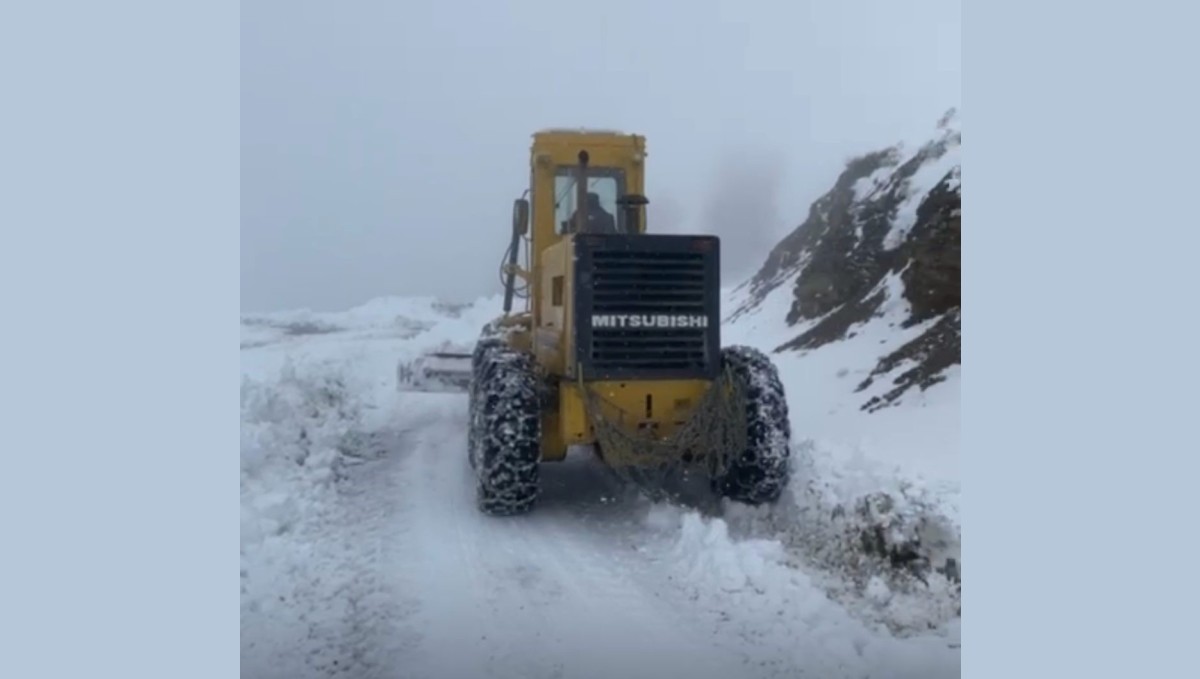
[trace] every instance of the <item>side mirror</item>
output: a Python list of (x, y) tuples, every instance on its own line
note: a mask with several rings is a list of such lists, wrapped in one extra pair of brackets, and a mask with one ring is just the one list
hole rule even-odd
[(529, 208), (529, 201), (524, 198), (519, 198), (514, 201), (513, 216), (513, 234), (520, 236), (525, 236), (528, 232)]

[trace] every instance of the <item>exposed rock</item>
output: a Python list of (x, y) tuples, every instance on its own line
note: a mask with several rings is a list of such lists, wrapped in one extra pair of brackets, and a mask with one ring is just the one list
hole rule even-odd
[(946, 314), (930, 328), (916, 338), (880, 360), (875, 369), (855, 390), (862, 391), (871, 385), (877, 377), (888, 374), (906, 361), (911, 361), (913, 366), (893, 379), (895, 387), (883, 395), (874, 397), (860, 407), (864, 410), (873, 412), (892, 404), (909, 389), (917, 387), (923, 390), (945, 379), (943, 373), (949, 367), (961, 362), (961, 310), (957, 307), (951, 312)]
[[(817, 254), (830, 252), (835, 245), (820, 246), (828, 235), (846, 233), (852, 218), (851, 211), (856, 199), (855, 186), (881, 169), (898, 163), (897, 149), (886, 149), (851, 160), (831, 190), (811, 205), (808, 218), (773, 248), (757, 274), (748, 281), (750, 292), (748, 300), (732, 314), (731, 320), (758, 306), (771, 291), (814, 263), (819, 267), (807, 282), (808, 290), (804, 296), (815, 309), (828, 305), (839, 296), (831, 276), (822, 281), (821, 266), (828, 268)], [(793, 315), (789, 314), (789, 323), (794, 323)]]
[(917, 222), (905, 242), (905, 259), (911, 263), (901, 276), (905, 286), (905, 297), (912, 307), (911, 315), (905, 325), (911, 326), (961, 307), (961, 198), (957, 183), (957, 169), (936, 186), (918, 208)]
[[(908, 327), (942, 317), (922, 335), (879, 362), (869, 381), (898, 367), (905, 358), (920, 364), (896, 380), (897, 387), (879, 400), (890, 404), (911, 387), (925, 388), (937, 382), (947, 366), (960, 363), (960, 287), (961, 211), (960, 172), (955, 153), (962, 143), (953, 108), (938, 123), (939, 135), (906, 157), (900, 145), (858, 157), (849, 162), (831, 190), (811, 205), (808, 218), (772, 250), (760, 271), (743, 286), (750, 286), (745, 301), (730, 315), (731, 320), (758, 307), (770, 292), (790, 282), (794, 299), (786, 318), (788, 325), (809, 324), (795, 338), (777, 347), (776, 351), (811, 349), (846, 338), (854, 327), (879, 314), (889, 294), (886, 278), (898, 274), (911, 312), (901, 325)], [(871, 410), (881, 406), (873, 400)]]

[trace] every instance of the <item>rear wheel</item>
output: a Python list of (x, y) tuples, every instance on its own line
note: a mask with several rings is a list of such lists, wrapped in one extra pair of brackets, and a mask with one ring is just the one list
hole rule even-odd
[(470, 399), (471, 422), (469, 436), (469, 458), (476, 474), (478, 508), (484, 513), (494, 515), (513, 515), (529, 511), (535, 503), (539, 490), (539, 475), (541, 422), (537, 380), (532, 357), (506, 346), (482, 343), (476, 354), (477, 361)]
[(721, 476), (714, 478), (714, 489), (722, 496), (741, 503), (753, 505), (776, 502), (787, 483), (790, 469), (790, 424), (785, 393), (776, 368), (767, 355), (756, 349), (743, 346), (731, 346), (722, 350), (722, 361), (729, 367), (745, 396), (746, 446), (744, 450), (731, 452)]
[(483, 410), (480, 406), (481, 402), (478, 395), (484, 368), (488, 363), (492, 351), (506, 346), (502, 339), (484, 336), (477, 343), (473, 350), (471, 362), (472, 373), (468, 387), (468, 412), (469, 416), (468, 431), (468, 460), (471, 467), (475, 468), (477, 437), (477, 432), (483, 428)]

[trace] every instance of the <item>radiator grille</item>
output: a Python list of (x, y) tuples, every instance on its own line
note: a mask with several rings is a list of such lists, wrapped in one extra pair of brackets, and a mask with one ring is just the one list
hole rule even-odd
[[(665, 252), (617, 250), (613, 251), (596, 250), (591, 253), (591, 314), (648, 317), (708, 317), (707, 289), (712, 282), (706, 281), (707, 269), (704, 253), (683, 251)], [(709, 363), (706, 327), (596, 327), (592, 325), (590, 363), (596, 370), (701, 370)]]

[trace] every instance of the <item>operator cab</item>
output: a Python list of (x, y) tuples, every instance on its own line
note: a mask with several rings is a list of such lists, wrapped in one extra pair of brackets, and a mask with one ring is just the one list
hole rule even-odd
[[(631, 232), (624, 214), (618, 208), (618, 200), (626, 194), (624, 174), (620, 169), (600, 168), (589, 168), (587, 180), (586, 203), (582, 208), (584, 212), (584, 228), (587, 233), (609, 234), (614, 233), (623, 234)], [(577, 183), (575, 168), (560, 168), (555, 177), (555, 218), (558, 235), (578, 233), (580, 229)]]
[[(625, 171), (618, 167), (590, 166), (587, 151), (580, 151), (579, 164), (575, 166), (558, 166), (554, 179), (556, 234), (561, 235), (582, 233), (597, 234), (636, 234), (642, 231), (637, 223), (638, 209), (649, 202), (645, 197), (628, 191)], [(581, 175), (586, 179), (586, 189), (581, 191), (579, 185)]]

